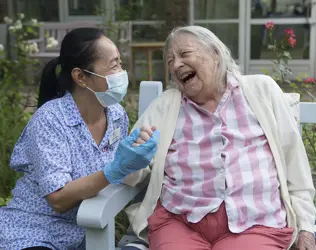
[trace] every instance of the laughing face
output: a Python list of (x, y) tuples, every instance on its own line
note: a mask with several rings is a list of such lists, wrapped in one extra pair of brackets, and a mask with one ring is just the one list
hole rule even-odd
[(198, 101), (201, 97), (203, 100), (203, 95), (216, 90), (215, 78), (216, 70), (218, 64), (215, 56), (211, 51), (206, 48), (191, 34), (180, 33), (175, 35), (170, 42), (166, 58), (172, 78), (177, 84), (183, 93), (194, 101)]

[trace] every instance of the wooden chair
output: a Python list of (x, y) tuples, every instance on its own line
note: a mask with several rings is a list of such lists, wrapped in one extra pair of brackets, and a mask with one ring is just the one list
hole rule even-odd
[[(128, 243), (137, 240), (137, 238), (129, 228), (127, 233), (118, 244), (118, 248), (115, 248), (115, 216), (131, 201), (138, 195), (145, 192), (148, 183), (148, 179), (142, 183), (135, 187), (130, 187), (122, 184), (118, 185), (110, 185), (101, 191), (96, 197), (85, 200), (81, 203), (77, 216), (77, 224), (85, 228), (86, 238), (86, 250), (116, 250), (120, 249)], [(316, 103), (307, 103), (303, 102), (299, 103), (299, 94), (285, 94), (293, 108), (293, 115), (298, 116), (296, 118), (300, 126), (307, 123), (316, 124)], [(145, 111), (148, 106), (153, 100), (161, 95), (162, 91), (162, 82), (141, 82), (140, 88), (139, 107), (139, 116)]]

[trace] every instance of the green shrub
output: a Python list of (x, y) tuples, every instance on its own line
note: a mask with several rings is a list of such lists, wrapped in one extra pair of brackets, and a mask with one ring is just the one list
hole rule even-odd
[(13, 46), (5, 52), (2, 45), (0, 53), (0, 115), (1, 119), (0, 126), (0, 206), (6, 204), (10, 198), (12, 189), (20, 174), (10, 169), (9, 165), (12, 152), (15, 144), (23, 129), (26, 125), (31, 115), (27, 110), (30, 91), (34, 85), (35, 78), (32, 72), (37, 72), (39, 64), (36, 60), (30, 58), (29, 53), (37, 52), (37, 44), (28, 42), (27, 39), (36, 33), (36, 29), (37, 25), (31, 26), (23, 26), (24, 14), (19, 14), (17, 20), (12, 20), (7, 17), (5, 19), (12, 40), (14, 40)]

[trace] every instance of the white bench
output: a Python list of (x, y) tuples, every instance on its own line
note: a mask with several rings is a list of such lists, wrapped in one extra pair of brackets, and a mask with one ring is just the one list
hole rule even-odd
[[(53, 22), (40, 22), (39, 31), (39, 36), (37, 39), (33, 39), (28, 41), (29, 43), (36, 42), (39, 48), (39, 52), (30, 54), (30, 57), (41, 59), (51, 59), (59, 56), (60, 46), (63, 39), (67, 33), (74, 29), (84, 27), (97, 27), (98, 24), (95, 22), (83, 21), (85, 22), (71, 22), (67, 23)], [(47, 37), (52, 37), (58, 41), (58, 45), (53, 48), (46, 48), (47, 42)]]
[[(119, 49), (124, 55), (130, 53), (127, 51), (127, 44), (131, 41), (132, 37), (132, 30), (131, 22), (118, 22), (111, 24), (112, 26), (107, 27), (103, 27), (101, 23), (97, 21), (78, 21), (76, 22), (69, 22), (65, 23), (55, 22), (41, 22), (39, 28), (39, 37), (36, 39), (28, 40), (29, 43), (36, 42), (39, 48), (39, 52), (30, 54), (30, 57), (40, 59), (51, 59), (59, 56), (60, 46), (62, 41), (66, 34), (75, 29), (79, 28), (96, 27), (104, 29), (105, 33), (113, 33), (117, 32), (116, 37), (117, 40), (116, 43)], [(51, 48), (47, 48), (47, 37), (52, 37), (58, 41), (58, 46)], [(111, 35), (107, 34), (105, 35)]]
[[(85, 200), (81, 203), (77, 216), (77, 224), (85, 228), (86, 236), (86, 250), (110, 250), (119, 249), (129, 242), (137, 239), (130, 230), (118, 244), (118, 248), (115, 248), (115, 223), (114, 218), (125, 206), (146, 188), (148, 181), (148, 179), (136, 187), (131, 187), (124, 185), (110, 185), (101, 191), (96, 197)], [(150, 103), (162, 93), (162, 82), (142, 82), (140, 86), (139, 105), (139, 116), (143, 113)], [(311, 123), (316, 123), (316, 103), (309, 103), (301, 102), (299, 107), (300, 109), (300, 124)]]

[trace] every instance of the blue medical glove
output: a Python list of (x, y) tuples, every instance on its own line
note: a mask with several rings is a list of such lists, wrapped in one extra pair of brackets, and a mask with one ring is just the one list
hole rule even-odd
[(115, 154), (115, 157), (113, 161), (106, 164), (104, 168), (104, 174), (109, 182), (117, 184), (122, 183), (126, 176), (130, 174), (148, 166), (156, 152), (158, 146), (160, 134), (158, 130), (154, 131), (150, 139), (143, 144), (136, 147), (132, 147), (132, 144), (136, 142), (136, 141), (140, 135), (140, 129), (135, 129), (128, 137), (120, 141), (118, 148)]

